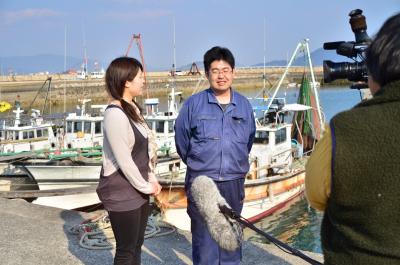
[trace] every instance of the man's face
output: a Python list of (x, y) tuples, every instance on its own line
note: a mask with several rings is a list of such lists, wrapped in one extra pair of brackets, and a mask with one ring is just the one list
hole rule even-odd
[(224, 60), (220, 60), (218, 61), (213, 61), (210, 66), (210, 68), (207, 74), (207, 77), (209, 81), (211, 88), (217, 92), (224, 92), (230, 89), (231, 86), (233, 81), (234, 72), (230, 65), (225, 61)]

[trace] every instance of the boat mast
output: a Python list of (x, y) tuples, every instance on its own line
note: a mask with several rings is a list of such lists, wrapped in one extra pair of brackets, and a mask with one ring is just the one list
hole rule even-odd
[(288, 72), (288, 71), (297, 55), (300, 50), (301, 50), (307, 54), (308, 61), (310, 69), (311, 74), (313, 91), (315, 95), (318, 115), (320, 125), (322, 131), (324, 128), (324, 123), (321, 112), (319, 101), (318, 92), (316, 86), (315, 78), (312, 66), (311, 58), (310, 54), (309, 45), (308, 46), (309, 39), (304, 39), (303, 41), (299, 42), (296, 48), (291, 57), (289, 62), (286, 67), (284, 73), (281, 77), (275, 90), (271, 98), (268, 103), (266, 113), (267, 113), (280, 88), (280, 87)]
[(290, 60), (286, 67), (284, 72), (280, 79), (276, 88), (273, 94), (268, 103), (266, 111), (267, 113), (269, 109), (279, 90), (281, 85), (287, 74), (289, 69), (293, 62), (299, 50), (303, 45), (303, 44), (301, 41), (297, 46), (295, 50), (292, 55)]
[(176, 41), (175, 37), (176, 39), (175, 24), (175, 17), (173, 17), (173, 67), (172, 72), (173, 70), (173, 76), (175, 76), (176, 70)]
[(84, 67), (83, 72), (84, 70), (84, 76), (86, 80), (87, 77), (87, 72), (88, 62), (87, 53), (86, 42), (85, 29), (83, 24), (82, 26), (82, 34), (83, 38), (84, 54)]
[(169, 103), (168, 110), (169, 112), (174, 113), (176, 112), (175, 107), (175, 94), (176, 76), (176, 40), (175, 21), (175, 17), (173, 17), (173, 66), (172, 73), (173, 83), (171, 89), (170, 101), (169, 99), (168, 101), (168, 105)]
[(67, 73), (66, 74), (67, 68), (66, 70), (67, 58), (66, 60), (67, 52), (67, 25), (65, 25), (64, 40), (64, 92), (63, 105), (63, 110), (65, 114), (66, 112), (66, 76), (65, 76)]
[(309, 64), (311, 75), (312, 82), (312, 86), (314, 93), (316, 101), (317, 109), (320, 125), (321, 130), (324, 130), (324, 123), (321, 112), (319, 98), (319, 94), (316, 87), (316, 83), (314, 74), (313, 69), (313, 67), (310, 54), (309, 45), (309, 39), (305, 39), (305, 45), (307, 53), (307, 57)]

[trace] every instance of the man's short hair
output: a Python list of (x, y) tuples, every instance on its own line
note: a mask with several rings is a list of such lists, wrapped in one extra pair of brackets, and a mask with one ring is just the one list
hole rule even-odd
[(225, 60), (231, 67), (233, 70), (235, 66), (235, 60), (233, 55), (230, 50), (224, 47), (215, 46), (209, 50), (204, 54), (204, 67), (206, 75), (209, 72), (211, 63), (215, 61)]
[(387, 19), (367, 49), (366, 58), (366, 63), (369, 73), (372, 77), (381, 87), (389, 83), (400, 79), (400, 12)]

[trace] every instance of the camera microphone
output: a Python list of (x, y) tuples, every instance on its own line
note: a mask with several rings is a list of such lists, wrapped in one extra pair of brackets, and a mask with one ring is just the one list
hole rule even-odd
[(239, 248), (243, 240), (243, 234), (241, 225), (235, 220), (227, 217), (227, 216), (231, 216), (232, 212), (231, 208), (224, 198), (221, 195), (216, 185), (212, 179), (206, 176), (197, 176), (194, 180), (191, 186), (190, 191), (196, 206), (204, 220), (211, 236), (221, 248), (229, 251), (233, 251)]
[(326, 50), (335, 50), (342, 44), (346, 42), (344, 41), (337, 41), (335, 42), (327, 42), (323, 44), (323, 49)]

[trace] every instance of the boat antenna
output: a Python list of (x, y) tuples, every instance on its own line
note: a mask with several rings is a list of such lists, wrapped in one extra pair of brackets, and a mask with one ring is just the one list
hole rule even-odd
[(264, 17), (263, 38), (263, 71), (263, 91), (265, 91), (266, 87), (266, 21), (265, 17)]

